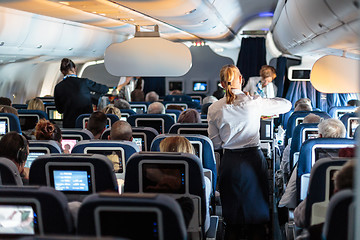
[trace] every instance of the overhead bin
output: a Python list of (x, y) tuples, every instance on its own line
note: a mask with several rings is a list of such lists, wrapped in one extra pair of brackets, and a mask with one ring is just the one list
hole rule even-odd
[[(327, 51), (331, 51), (332, 46), (338, 45), (346, 42), (346, 49), (358, 49), (358, 44), (359, 32), (358, 28), (351, 26), (357, 26), (356, 22), (360, 19), (360, 15), (354, 2), (349, 0), (342, 1), (334, 0), (294, 0), (286, 2), (281, 10), (277, 8), (277, 13), (273, 20), (273, 24), (271, 28), (276, 46), (284, 53), (298, 55), (302, 55), (320, 49)], [(337, 34), (333, 34), (334, 30)]]

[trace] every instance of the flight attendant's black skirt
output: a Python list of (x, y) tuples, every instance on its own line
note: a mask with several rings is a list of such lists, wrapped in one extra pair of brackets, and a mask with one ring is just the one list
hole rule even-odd
[(222, 213), (225, 223), (231, 225), (249, 225), (265, 223), (269, 221), (269, 210), (268, 195), (269, 189), (268, 182), (267, 163), (261, 151), (258, 147), (253, 147), (251, 148), (247, 148), (235, 150), (225, 150), (220, 166), (219, 173), (219, 187), (222, 206)]

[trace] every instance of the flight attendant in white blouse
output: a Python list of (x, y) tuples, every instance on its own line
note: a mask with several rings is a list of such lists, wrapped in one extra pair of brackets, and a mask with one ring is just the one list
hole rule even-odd
[(208, 121), (209, 125), (208, 132), (215, 149), (224, 149), (224, 153), (219, 170), (219, 187), (222, 206), (222, 214), (226, 224), (225, 239), (240, 239), (244, 228), (245, 232), (249, 239), (264, 239), (265, 235), (265, 223), (269, 222), (268, 184), (267, 163), (259, 147), (260, 143), (259, 129), (260, 127), (260, 119), (262, 115), (267, 116), (288, 112), (291, 108), (291, 104), (288, 100), (280, 98), (263, 98), (258, 95), (251, 96), (242, 92), (242, 84), (243, 80), (239, 70), (235, 65), (225, 65), (220, 72), (220, 78), (222, 86), (226, 89), (226, 93), (225, 97), (214, 103), (209, 107), (208, 116)]

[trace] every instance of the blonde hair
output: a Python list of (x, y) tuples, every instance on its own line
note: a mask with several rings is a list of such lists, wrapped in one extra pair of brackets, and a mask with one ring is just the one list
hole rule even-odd
[(241, 76), (241, 74), (239, 70), (236, 66), (232, 65), (224, 65), (220, 71), (220, 80), (225, 84), (226, 96), (226, 103), (228, 104), (232, 104), (234, 101), (236, 97), (234, 93), (232, 92), (231, 87), (231, 82), (237, 79)]
[(189, 140), (184, 137), (180, 136), (175, 136), (177, 137), (167, 137), (160, 142), (160, 152), (172, 152), (189, 153), (194, 154), (195, 152), (192, 145)]
[(102, 109), (102, 113), (103, 112), (106, 114), (113, 114), (119, 117), (120, 120), (121, 118), (121, 110), (118, 108), (113, 105), (115, 104), (109, 104), (104, 108)]
[(275, 79), (276, 77), (276, 72), (274, 67), (267, 65), (263, 65), (260, 70), (260, 76), (264, 79), (268, 77), (272, 77), (272, 79)]
[(29, 101), (27, 109), (30, 110), (38, 110), (45, 111), (45, 109), (44, 104), (42, 100), (38, 98), (34, 98)]

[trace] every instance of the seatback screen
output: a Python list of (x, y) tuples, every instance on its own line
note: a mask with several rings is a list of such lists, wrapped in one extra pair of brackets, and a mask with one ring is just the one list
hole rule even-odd
[(4, 135), (8, 132), (8, 123), (7, 119), (0, 119), (0, 137)]
[(142, 211), (133, 207), (125, 208), (117, 210), (115, 206), (115, 209), (103, 209), (99, 208), (96, 218), (98, 219), (97, 221), (100, 226), (96, 226), (98, 236), (105, 236), (120, 237), (130, 239), (138, 239), (157, 240), (161, 239), (159, 235), (160, 235), (160, 223), (158, 217), (159, 213), (152, 211)]
[(93, 182), (92, 172), (90, 166), (67, 166), (65, 165), (59, 166), (53, 165), (55, 166), (49, 166), (49, 174), (50, 186), (55, 188), (56, 190), (61, 191), (67, 194), (89, 194), (93, 193)]
[(23, 131), (25, 131), (30, 129), (34, 129), (39, 119), (39, 117), (38, 116), (24, 115), (20, 115), (19, 118), (21, 129)]
[(62, 147), (63, 150), (65, 154), (70, 154), (74, 146), (76, 145), (77, 141), (76, 139), (62, 139), (61, 143)]
[(181, 194), (185, 194), (185, 164), (153, 163), (142, 163), (142, 191), (146, 193), (164, 193)]
[(118, 173), (122, 173), (124, 172), (124, 168), (123, 164), (125, 160), (124, 158), (123, 160), (123, 154), (121, 150), (111, 150), (93, 149), (88, 149), (87, 148), (86, 153), (99, 154), (107, 156), (107, 158), (109, 158), (113, 164), (115, 172)]
[(1, 238), (7, 236), (12, 237), (10, 236), (34, 235), (39, 233), (38, 212), (35, 204), (31, 203), (0, 203), (0, 234)]
[(151, 127), (158, 131), (160, 134), (164, 133), (163, 130), (163, 123), (164, 125), (163, 119), (146, 119), (139, 120), (141, 119), (136, 119), (136, 126), (147, 127)]
[(61, 114), (55, 109), (48, 109), (48, 115), (50, 120), (62, 120), (63, 118), (63, 114)]
[(47, 150), (31, 150), (31, 148), (25, 164), (25, 167), (30, 168), (34, 160), (38, 157), (44, 155), (48, 153)]
[(317, 135), (319, 135), (317, 130), (312, 130), (310, 131), (305, 131), (305, 139), (304, 139), (305, 141), (309, 139), (312, 139), (320, 137)]
[(349, 125), (348, 129), (349, 133), (349, 137), (354, 137), (356, 128), (359, 126), (359, 120), (357, 119), (350, 119), (349, 122), (348, 126)]
[(145, 145), (144, 141), (143, 136), (137, 136), (133, 134), (133, 138), (132, 142), (136, 143), (139, 148), (141, 151), (145, 151)]

